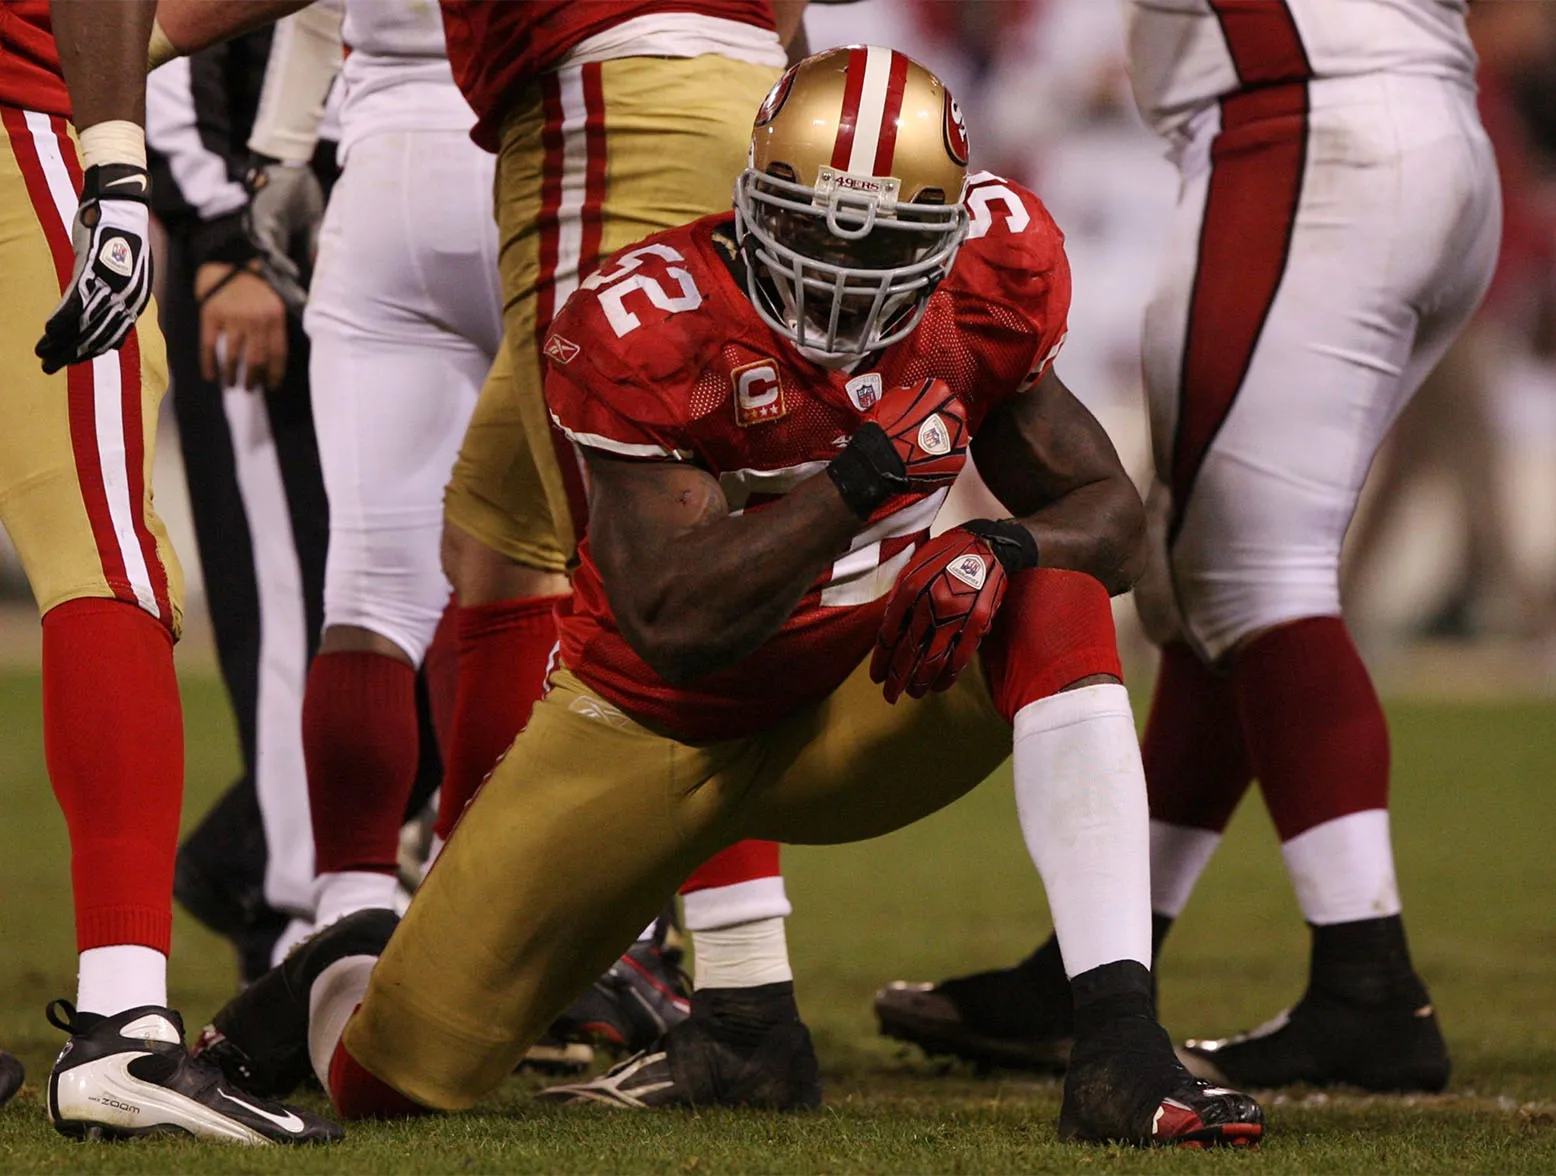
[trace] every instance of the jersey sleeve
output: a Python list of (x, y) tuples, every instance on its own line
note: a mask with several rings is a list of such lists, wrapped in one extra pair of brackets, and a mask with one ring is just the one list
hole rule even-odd
[(632, 348), (615, 336), (593, 293), (580, 290), (571, 297), (554, 323), (545, 345), (545, 398), (553, 423), (577, 445), (621, 456), (649, 460), (688, 460), (694, 451), (685, 426), (684, 397), (675, 395), (682, 379), (674, 364), (655, 363), (659, 350), (650, 333), (632, 340)]
[(984, 356), (983, 391), (991, 406), (1033, 385), (1051, 366), (1066, 338), (1071, 297), (1071, 276), (1062, 233), (1039, 198), (1019, 184), (984, 173), (972, 177), (966, 197), (972, 224), (950, 280), (961, 326), (977, 337), (979, 355)]

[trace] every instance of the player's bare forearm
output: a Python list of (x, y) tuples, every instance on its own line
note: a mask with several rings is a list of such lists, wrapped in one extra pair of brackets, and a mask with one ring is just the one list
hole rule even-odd
[(1036, 538), (1041, 566), (1081, 571), (1099, 580), (1114, 595), (1128, 590), (1144, 570), (1145, 512), (1138, 494), (1101, 425), (1050, 370), (1034, 389), (1002, 406), (986, 420), (971, 445), (979, 471), (992, 492)]
[(686, 465), (629, 461), (586, 450), (591, 479), (590, 541), (614, 615), (628, 644), (667, 682), (685, 682), (735, 663), (773, 636), (817, 579), (844, 550), (863, 523), (844, 502), (826, 473), (807, 479), (780, 500), (751, 514), (732, 515), (718, 482), (705, 471)]
[(158, 0), (155, 6), (157, 20), (168, 39), (181, 53), (190, 54), (220, 42), (275, 22), (307, 6), (312, 0)]
[(111, 121), (125, 121), (145, 125), (145, 66), (147, 50), (157, 0), (52, 0), (51, 22), (62, 68), (71, 95), (74, 124), (80, 129)]

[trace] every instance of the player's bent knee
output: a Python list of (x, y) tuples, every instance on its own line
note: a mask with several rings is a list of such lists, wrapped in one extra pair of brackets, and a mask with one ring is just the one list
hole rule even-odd
[(1122, 675), (1108, 590), (1095, 578), (1079, 572), (1039, 568), (1013, 576), (996, 620), (982, 647), (982, 658), (996, 710), (1009, 721), (1024, 706), (1069, 688), (1105, 681), (1121, 681)]
[(342, 1040), (337, 1046), (331, 1060), (329, 1075), (331, 1099), (339, 1115), (346, 1119), (403, 1118), (429, 1115), (437, 1112), (405, 1096), (372, 1073), (352, 1056)]

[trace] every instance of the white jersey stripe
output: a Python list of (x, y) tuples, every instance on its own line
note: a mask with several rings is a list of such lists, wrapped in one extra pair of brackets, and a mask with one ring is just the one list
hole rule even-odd
[(559, 94), (563, 117), (560, 126), (563, 148), (560, 200), (557, 215), (558, 244), (553, 302), (553, 316), (559, 313), (566, 300), (578, 285), (582, 250), (582, 214), (586, 197), (587, 175), (587, 139), (585, 128), (587, 109), (582, 67), (561, 70), (558, 74)]
[[(126, 452), (119, 352), (115, 350), (91, 360), (96, 448), (112, 527), (131, 588), (140, 606), (153, 616), (162, 619), (144, 552), (135, 530), (135, 511), (142, 509), (142, 504), (132, 502)], [(78, 200), (63, 153), (67, 146), (55, 132), (47, 114), (26, 110), (25, 118), (56, 210), (68, 236), (72, 231)]]
[(848, 166), (848, 172), (863, 175), (872, 175), (879, 144), (886, 107), (892, 59), (892, 50), (875, 46), (867, 46), (864, 78)]

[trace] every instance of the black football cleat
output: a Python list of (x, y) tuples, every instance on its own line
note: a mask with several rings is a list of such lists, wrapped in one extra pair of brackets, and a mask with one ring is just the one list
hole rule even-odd
[(1066, 1076), (1059, 1128), (1061, 1140), (1195, 1148), (1254, 1145), (1263, 1137), (1264, 1119), (1260, 1106), (1249, 1096), (1192, 1076), (1175, 1056), (1169, 1036), (1151, 1014), (1151, 981), (1148, 969), (1130, 960), (1099, 967), (1076, 977), (1077, 1031)]
[(0, 1107), (8, 1102), (22, 1086), (25, 1080), (25, 1072), (21, 1062), (15, 1056), (0, 1049)]
[(380, 956), (399, 918), (388, 909), (367, 909), (346, 916), (304, 940), (285, 960), (232, 998), (203, 1030), (192, 1053), (216, 1065), (229, 1081), (259, 1096), (284, 1097), (305, 1081), (312, 1071), (308, 1045), (309, 996), (312, 985), (329, 965), (350, 956)]
[(689, 990), (684, 976), (656, 937), (635, 943), (553, 1023), (548, 1036), (563, 1042), (583, 1042), (621, 1055), (638, 1053), (653, 1044), (690, 1015)]
[[(786, 1000), (771, 1002), (766, 1010), (756, 1007), (761, 998), (734, 997), (749, 1002), (732, 1017), (724, 1015), (720, 994), (695, 993), (690, 1015), (667, 1032), (662, 1039), (591, 1081), (548, 1088), (536, 1096), (547, 1101), (574, 1104), (596, 1104), (635, 1109), (719, 1106), (795, 1110), (814, 1109), (822, 1103), (819, 1068), (810, 1035), (793, 1004), (791, 984), (764, 986), (787, 989)], [(763, 990), (721, 990), (726, 993), (759, 993)], [(780, 1014), (769, 1018), (768, 1009)]]
[(185, 1134), (208, 1140), (250, 1145), (319, 1143), (342, 1139), (343, 1129), (324, 1118), (259, 1097), (230, 1083), (213, 1063), (192, 1057), (185, 1049), (182, 1023), (177, 1012), (157, 1006), (142, 1006), (108, 1017), (77, 1013), (66, 1001), (52, 1002), (48, 1019), (71, 1035), (54, 1066), (48, 1082), (48, 1109), (55, 1129), (68, 1137), (90, 1140), (118, 1139), (153, 1134)]
[(1252, 1031), (1223, 1040), (1188, 1040), (1178, 1054), (1191, 1073), (1213, 1082), (1269, 1088), (1301, 1083), (1318, 1086), (1347, 1085), (1377, 1092), (1439, 1092), (1446, 1087), (1451, 1072), (1448, 1052), (1431, 1004), (1409, 1009), (1353, 1004), (1333, 995), (1310, 992), (1292, 1008)]
[(1056, 1075), (1064, 1072), (1073, 1036), (1073, 1000), (1056, 943), (1051, 941), (1018, 966), (949, 979), (938, 984), (895, 982), (877, 992), (873, 1004), (881, 1035), (917, 1046), (930, 1056), (950, 1056), (969, 1061), (982, 1070), (1000, 1068)]

